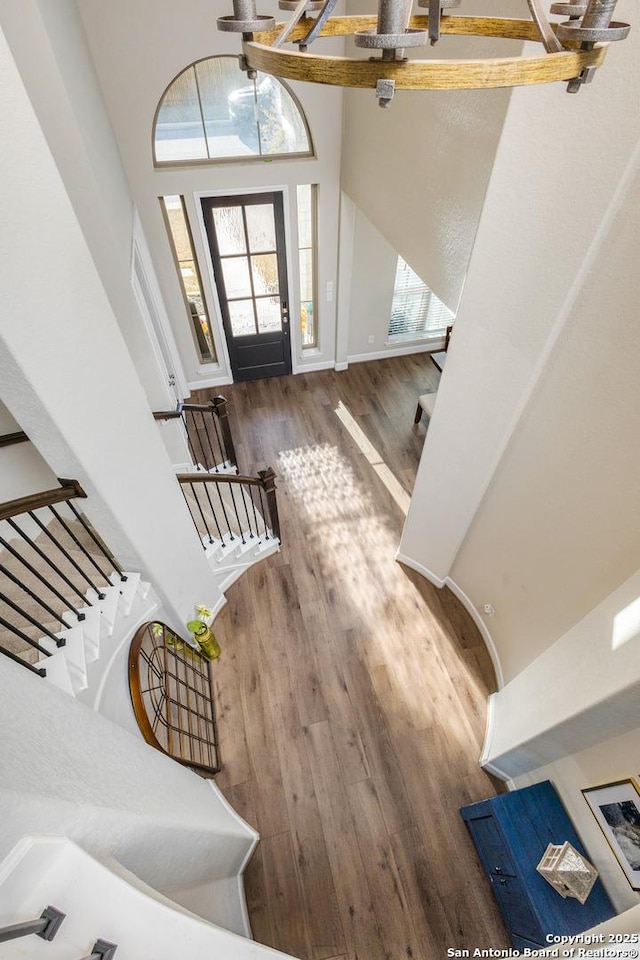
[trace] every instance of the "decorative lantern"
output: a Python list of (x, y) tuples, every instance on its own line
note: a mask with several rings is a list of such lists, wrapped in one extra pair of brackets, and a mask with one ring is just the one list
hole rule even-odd
[(543, 856), (536, 869), (554, 888), (563, 898), (574, 897), (584, 904), (598, 876), (597, 870), (568, 842), (560, 845), (549, 844)]

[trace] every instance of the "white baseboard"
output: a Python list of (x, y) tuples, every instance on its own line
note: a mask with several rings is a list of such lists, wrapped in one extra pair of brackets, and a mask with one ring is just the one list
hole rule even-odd
[(351, 355), (347, 359), (349, 363), (365, 362), (375, 360), (428, 352), (436, 352), (444, 348), (444, 339), (436, 341), (431, 341), (428, 343), (406, 345), (394, 347), (390, 346), (375, 352)]
[(482, 753), (479, 760), (480, 767), (487, 772), (506, 782), (510, 790), (514, 789), (515, 785), (509, 775), (502, 770), (488, 759), (492, 743), (495, 725), (495, 698), (496, 694), (492, 694), (488, 697), (485, 734)]
[(492, 637), (483, 618), (470, 599), (458, 584), (449, 576), (442, 578), (432, 573), (429, 569), (398, 551), (396, 551), (395, 559), (419, 573), (438, 588), (447, 586), (460, 601), (471, 616), (479, 630), (489, 653), (495, 672), (498, 689), (504, 687), (504, 678), (498, 654)]
[(439, 589), (445, 586), (446, 580), (438, 577), (425, 567), (419, 563), (400, 552), (396, 550), (395, 559), (421, 575)]
[(482, 636), (491, 658), (494, 669), (499, 691), (504, 685), (504, 679), (501, 665), (497, 650), (492, 637), (484, 619), (470, 599), (453, 579), (448, 576), (445, 579), (445, 584), (463, 604), (472, 617)]
[(323, 360), (306, 363), (299, 360), (297, 363), (294, 373), (297, 374), (308, 372), (320, 371), (330, 369), (334, 369), (335, 365), (332, 360)]
[(191, 391), (196, 390), (213, 388), (233, 384), (233, 379), (228, 375), (222, 375), (218, 377), (204, 377), (196, 381), (188, 381), (188, 389)]
[(334, 366), (336, 371), (344, 371), (348, 369), (348, 361), (344, 361), (342, 362), (336, 362)]

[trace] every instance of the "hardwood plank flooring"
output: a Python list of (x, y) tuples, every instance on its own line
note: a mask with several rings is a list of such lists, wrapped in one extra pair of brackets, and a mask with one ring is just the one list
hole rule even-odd
[[(214, 625), (224, 653), (213, 666), (223, 769), (216, 780), (234, 806), (263, 836), (244, 879), (255, 939), (306, 960), (425, 960), (446, 957), (447, 948), (507, 948), (509, 942), (458, 811), (459, 805), (491, 795), (495, 787), (477, 764), (484, 731), (486, 696), (495, 686), (491, 662), (473, 622), (449, 590), (440, 591), (394, 560), (404, 520), (401, 494), (410, 494), (424, 440), (425, 424), (412, 423), (418, 395), (437, 386), (438, 375), (426, 354), (353, 365), (346, 372), (325, 371), (225, 387), (241, 473), (252, 473), (270, 464), (276, 470), (283, 543), (281, 551), (250, 570), (228, 592), (228, 603)], [(197, 400), (209, 399), (215, 391), (200, 391)]]

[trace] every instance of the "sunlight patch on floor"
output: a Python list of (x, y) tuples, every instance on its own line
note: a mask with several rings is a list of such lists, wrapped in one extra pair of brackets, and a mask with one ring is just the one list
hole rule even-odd
[[(422, 597), (394, 559), (400, 531), (377, 506), (364, 477), (358, 474), (335, 446), (324, 443), (280, 452), (277, 467), (300, 522), (291, 535), (308, 540), (307, 549), (317, 558), (319, 575), (328, 589), (337, 594), (339, 608), (353, 611), (353, 624), (358, 634), (362, 655), (371, 671), (390, 663), (385, 709), (389, 716), (406, 717), (415, 731), (429, 730), (435, 715), (443, 714), (440, 723), (457, 743), (468, 746), (469, 729), (448, 707), (448, 698), (454, 695), (451, 680), (444, 675), (437, 645), (451, 642), (443, 629), (434, 623)], [(476, 695), (472, 679), (468, 686), (470, 698)]]
[(402, 512), (406, 516), (410, 502), (410, 497), (403, 488), (376, 449), (343, 403), (340, 401), (334, 412), (357, 445), (391, 495)]

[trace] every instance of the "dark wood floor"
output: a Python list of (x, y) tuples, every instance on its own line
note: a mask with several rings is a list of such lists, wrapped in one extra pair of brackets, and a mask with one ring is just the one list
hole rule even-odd
[[(215, 778), (233, 805), (260, 832), (261, 840), (245, 879), (254, 938), (300, 958), (347, 960), (427, 960), (446, 957), (447, 948), (508, 947), (508, 942), (457, 808), (495, 792), (477, 763), (484, 731), (486, 695), (495, 687), (490, 661), (475, 626), (450, 592), (438, 590), (394, 560), (404, 519), (394, 482), (410, 493), (426, 429), (413, 423), (417, 395), (437, 385), (437, 374), (426, 354), (356, 365), (343, 372), (320, 372), (226, 387), (241, 473), (271, 465), (277, 471), (283, 550), (251, 570), (228, 591), (228, 604), (214, 624), (224, 653), (215, 667), (223, 772)], [(214, 394), (201, 390), (198, 400)]]

